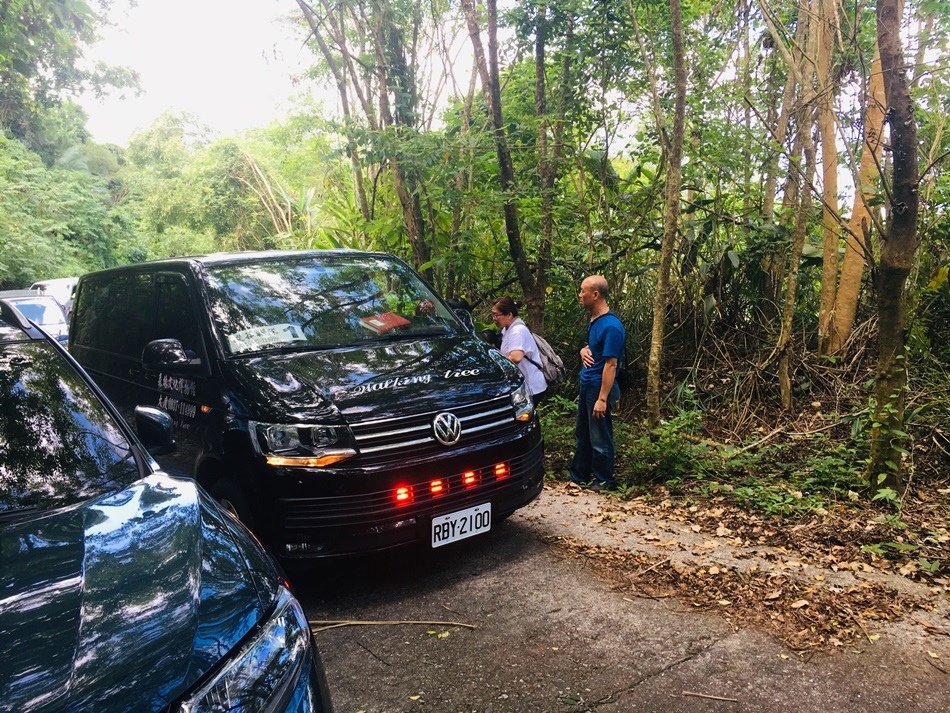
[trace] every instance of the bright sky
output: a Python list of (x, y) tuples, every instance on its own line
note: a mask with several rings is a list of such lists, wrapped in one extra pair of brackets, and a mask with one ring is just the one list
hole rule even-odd
[(281, 19), (299, 10), (293, 0), (137, 0), (137, 6), (131, 8), (116, 2), (111, 16), (117, 27), (105, 29), (102, 41), (88, 50), (89, 59), (130, 67), (139, 73), (143, 92), (140, 96), (81, 97), (80, 102), (89, 115), (88, 128), (97, 142), (126, 145), (131, 134), (146, 128), (166, 110), (189, 112), (223, 136), (254, 127), (261, 127), (285, 114), (289, 98), (299, 91), (292, 81), (311, 60), (310, 51), (302, 46), (303, 36)]

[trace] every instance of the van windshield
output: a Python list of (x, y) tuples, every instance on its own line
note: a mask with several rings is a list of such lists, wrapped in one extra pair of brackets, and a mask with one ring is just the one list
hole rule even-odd
[(237, 355), (276, 349), (321, 349), (356, 345), (381, 340), (460, 334), (464, 329), (455, 317), (407, 266), (381, 256), (353, 255), (330, 255), (210, 267), (208, 282), (213, 317), (228, 354)]

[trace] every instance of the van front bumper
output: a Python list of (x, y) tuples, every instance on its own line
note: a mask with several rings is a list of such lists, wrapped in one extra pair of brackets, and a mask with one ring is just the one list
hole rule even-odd
[[(433, 517), (491, 502), (492, 522), (497, 523), (538, 496), (543, 486), (543, 440), (536, 428), (529, 438), (499, 446), (434, 462), (413, 464), (409, 458), (403, 467), (373, 474), (353, 473), (333, 476), (322, 488), (326, 494), (315, 497), (279, 497), (272, 503), (272, 546), (276, 554), (287, 559), (324, 558), (376, 552), (408, 545), (430, 543)], [(405, 501), (397, 498), (398, 488), (407, 488)], [(433, 493), (432, 480), (440, 481), (441, 491)]]

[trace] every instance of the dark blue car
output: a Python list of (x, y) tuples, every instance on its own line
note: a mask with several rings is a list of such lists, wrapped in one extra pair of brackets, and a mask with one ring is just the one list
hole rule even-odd
[(272, 558), (237, 520), (220, 509), (194, 481), (163, 474), (142, 444), (159, 452), (173, 449), (170, 418), (160, 410), (143, 408), (135, 414), (141, 443), (97, 388), (59, 345), (0, 299), (0, 653), (0, 711), (327, 711), (330, 707), (323, 670), (304, 612)]

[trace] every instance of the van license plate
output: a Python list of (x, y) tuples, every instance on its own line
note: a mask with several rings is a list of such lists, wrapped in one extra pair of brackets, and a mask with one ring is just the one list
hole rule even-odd
[(489, 502), (451, 513), (434, 517), (432, 521), (432, 548), (438, 547), (491, 530), (491, 503)]

